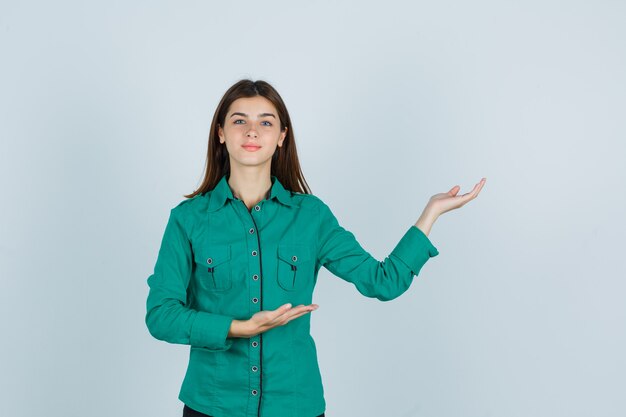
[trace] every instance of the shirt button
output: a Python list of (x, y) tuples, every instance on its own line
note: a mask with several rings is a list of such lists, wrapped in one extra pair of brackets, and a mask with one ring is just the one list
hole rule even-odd
[(256, 256), (257, 255), (257, 251), (255, 250), (252, 251), (252, 256)]
[(207, 261), (208, 264), (211, 264), (212, 262), (212, 258), (208, 258)]
[(295, 256), (292, 256), (292, 259), (294, 262), (297, 261), (297, 256), (293, 255)]
[(252, 368), (251, 368), (253, 372), (255, 372), (259, 369), (258, 368), (257, 366), (252, 366)]
[(260, 211), (260, 207), (261, 206), (257, 205), (253, 208), (257, 211)]
[(254, 228), (250, 228), (249, 231), (250, 234), (253, 234), (254, 232)]
[(252, 280), (256, 280), (255, 281), (259, 279), (259, 276), (256, 274), (254, 274), (252, 278), (254, 279)]
[(253, 347), (257, 347), (258, 346), (258, 342), (257, 341), (253, 341), (252, 344)]
[(258, 302), (258, 298), (254, 297), (256, 298), (252, 298), (252, 302), (256, 304)]
[(258, 391), (254, 389), (250, 392), (252, 392), (252, 395), (256, 396), (258, 392)]

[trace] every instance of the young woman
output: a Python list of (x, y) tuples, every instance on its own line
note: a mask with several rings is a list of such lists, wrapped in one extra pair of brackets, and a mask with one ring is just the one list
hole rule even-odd
[(310, 192), (300, 168), (289, 114), (279, 93), (265, 81), (241, 80), (228, 89), (216, 109), (209, 136), (206, 172), (201, 186), (170, 211), (153, 274), (147, 280), (149, 288), (145, 321), (152, 336), (165, 342), (190, 345), (189, 363), (178, 397), (184, 404), (183, 417), (323, 417), (326, 406), (314, 339), (310, 335), (310, 313), (319, 307), (311, 301), (319, 269), (323, 266), (335, 275), (353, 284), (361, 294), (384, 301), (391, 300), (405, 292), (426, 261), (439, 254), (427, 236), (435, 220), (443, 213), (462, 206), (477, 196), (485, 182), (484, 177), (469, 194), (457, 195), (460, 187), (432, 196), (415, 225), (410, 226), (386, 259), (380, 262), (363, 249), (352, 233), (341, 226), (328, 206)]

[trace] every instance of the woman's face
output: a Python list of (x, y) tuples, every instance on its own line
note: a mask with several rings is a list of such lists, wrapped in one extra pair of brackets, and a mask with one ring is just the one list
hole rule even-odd
[(230, 158), (231, 167), (235, 164), (250, 166), (256, 166), (270, 163), (277, 146), (282, 146), (287, 132), (287, 127), (284, 132), (280, 130), (280, 122), (278, 114), (273, 104), (261, 95), (248, 98), (239, 98), (232, 103), (225, 117), (224, 126), (218, 127), (219, 142), (226, 145)]

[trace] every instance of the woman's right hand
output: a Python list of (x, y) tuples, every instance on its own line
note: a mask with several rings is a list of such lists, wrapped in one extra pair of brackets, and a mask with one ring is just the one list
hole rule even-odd
[(306, 305), (299, 305), (293, 308), (289, 302), (275, 310), (266, 310), (255, 313), (250, 319), (245, 321), (245, 324), (247, 328), (246, 335), (248, 337), (252, 337), (278, 326), (286, 325), (290, 321), (317, 309), (320, 306), (316, 304)]

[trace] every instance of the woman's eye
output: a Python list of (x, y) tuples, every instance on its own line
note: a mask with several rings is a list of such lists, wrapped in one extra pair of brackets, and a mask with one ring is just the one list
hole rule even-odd
[[(234, 122), (234, 124), (239, 124), (241, 123), (237, 123), (241, 121), (242, 122), (246, 122), (242, 119), (236, 119)], [(264, 121), (261, 123), (268, 123), (264, 126), (272, 126), (272, 123), (268, 121)]]

